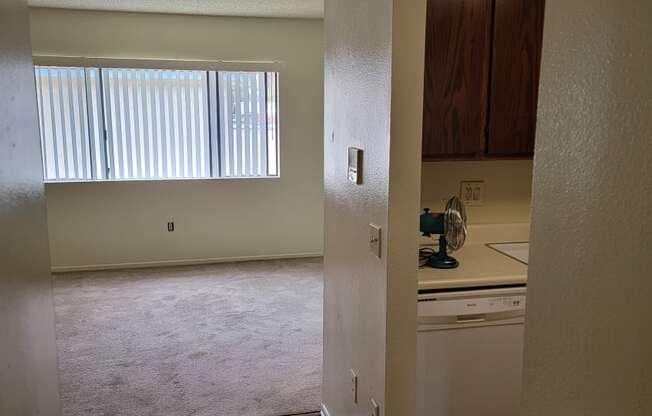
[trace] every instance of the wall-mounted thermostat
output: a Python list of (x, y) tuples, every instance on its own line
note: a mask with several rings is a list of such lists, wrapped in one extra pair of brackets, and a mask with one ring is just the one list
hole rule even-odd
[(348, 180), (356, 184), (362, 184), (362, 170), (363, 150), (353, 147), (348, 147)]

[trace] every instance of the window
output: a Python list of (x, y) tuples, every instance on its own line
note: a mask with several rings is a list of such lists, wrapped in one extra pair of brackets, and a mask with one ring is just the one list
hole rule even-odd
[(211, 177), (209, 153), (210, 148), (208, 118), (209, 111), (207, 77), (206, 71), (147, 70), (131, 69), (101, 69), (107, 141), (106, 158), (112, 179), (183, 178)]
[(229, 177), (262, 177), (278, 175), (278, 72), (252, 72), (68, 67), (35, 66), (35, 73), (45, 181), (115, 180)]

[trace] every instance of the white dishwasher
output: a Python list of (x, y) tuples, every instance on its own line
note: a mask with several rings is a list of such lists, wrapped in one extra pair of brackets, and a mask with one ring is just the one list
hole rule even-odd
[(417, 416), (515, 416), (519, 413), (521, 393), (521, 380), (526, 292), (525, 284), (509, 287), (469, 289), (446, 289), (419, 294), (418, 301), (419, 324), (417, 342)]

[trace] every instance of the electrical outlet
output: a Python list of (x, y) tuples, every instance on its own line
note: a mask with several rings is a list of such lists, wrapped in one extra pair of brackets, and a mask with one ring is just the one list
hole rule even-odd
[(376, 399), (371, 398), (370, 400), (371, 406), (371, 411), (370, 416), (380, 416), (380, 407), (375, 400)]
[(373, 224), (369, 224), (369, 249), (376, 257), (381, 258), (381, 228), (378, 226)]
[(484, 206), (485, 188), (485, 181), (462, 181), (460, 188), (460, 198), (465, 205), (470, 206)]
[(167, 228), (168, 232), (173, 232), (175, 230), (175, 226), (174, 222), (168, 222), (167, 224)]
[(353, 403), (356, 404), (358, 403), (358, 376), (354, 369), (350, 369), (351, 379), (351, 388), (353, 400)]

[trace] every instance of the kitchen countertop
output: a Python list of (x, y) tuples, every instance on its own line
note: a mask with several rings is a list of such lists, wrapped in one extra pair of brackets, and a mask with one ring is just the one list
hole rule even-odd
[[(419, 291), (438, 289), (524, 284), (527, 280), (527, 265), (498, 252), (485, 244), (490, 243), (520, 242), (529, 240), (529, 224), (510, 225), (500, 225), (469, 227), (469, 237), (465, 246), (460, 250), (451, 254), (461, 263), (457, 269), (438, 269), (427, 267), (420, 268), (418, 272), (418, 285)], [(431, 242), (424, 239), (424, 243)]]

